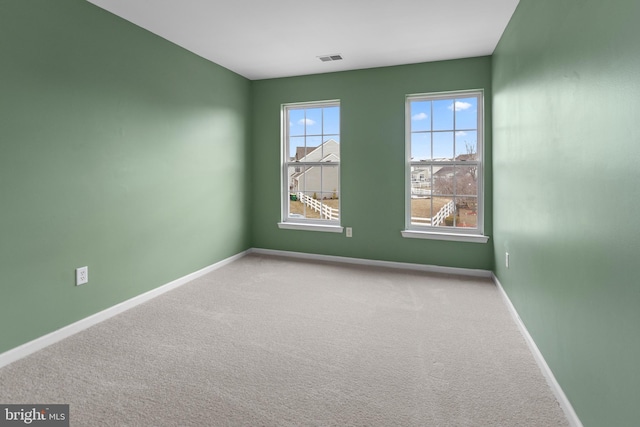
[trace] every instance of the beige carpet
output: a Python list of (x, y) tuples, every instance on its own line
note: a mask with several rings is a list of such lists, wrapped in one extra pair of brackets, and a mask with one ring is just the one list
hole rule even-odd
[(353, 266), (327, 264), (251, 255), (10, 365), (0, 370), (0, 403), (69, 403), (71, 426), (533, 426), (564, 426), (569, 425), (494, 285), (487, 280)]

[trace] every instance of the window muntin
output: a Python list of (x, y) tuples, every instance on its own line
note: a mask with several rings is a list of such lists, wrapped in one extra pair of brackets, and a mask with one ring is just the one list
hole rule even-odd
[(483, 91), (409, 95), (406, 102), (407, 128), (407, 189), (406, 230), (460, 234), (482, 234), (483, 216), (482, 178), (483, 148)]
[(283, 154), (282, 223), (295, 223), (329, 225), (340, 225), (340, 101), (323, 101), (319, 102), (288, 104), (283, 105), (282, 115), (283, 143)]

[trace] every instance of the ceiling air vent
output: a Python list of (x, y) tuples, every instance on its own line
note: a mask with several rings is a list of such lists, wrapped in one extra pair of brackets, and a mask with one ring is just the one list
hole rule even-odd
[(326, 62), (342, 60), (343, 59), (341, 55), (339, 54), (331, 54), (333, 55), (328, 55), (318, 56), (318, 57), (322, 62)]

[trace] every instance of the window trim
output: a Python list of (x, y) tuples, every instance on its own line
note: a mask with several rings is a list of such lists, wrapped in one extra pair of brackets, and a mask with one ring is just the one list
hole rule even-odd
[[(469, 90), (408, 94), (405, 98), (405, 229), (400, 232), (404, 238), (411, 238), (486, 243), (490, 237), (484, 235), (484, 193), (484, 168), (485, 158), (484, 89)], [(411, 122), (411, 102), (422, 100), (436, 101), (464, 97), (476, 97), (478, 101), (477, 140), (477, 151), (480, 156), (477, 166), (478, 181), (477, 198), (477, 227), (472, 229), (462, 227), (456, 228), (411, 224), (411, 168), (415, 165), (411, 158), (411, 137), (412, 133)], [(449, 164), (456, 164), (453, 159)], [(433, 161), (425, 163), (431, 165)], [(456, 131), (455, 126), (452, 132)]]
[[(340, 214), (339, 220), (333, 220), (306, 218), (297, 218), (289, 216), (289, 182), (288, 169), (291, 165), (288, 152), (289, 146), (289, 134), (288, 111), (295, 109), (306, 109), (332, 107), (339, 107), (340, 115), (340, 120), (339, 135), (341, 138), (341, 128), (342, 122), (341, 118), (342, 110), (340, 99), (333, 99), (329, 100), (289, 103), (281, 104), (281, 139), (280, 143), (281, 155), (281, 174), (281, 183), (280, 187), (281, 209), (280, 220), (277, 225), (281, 229), (316, 231), (338, 233), (342, 233), (344, 229), (341, 225), (342, 216), (341, 175), (341, 159), (337, 162), (330, 162), (335, 166), (337, 163), (338, 173), (338, 194), (340, 194), (338, 201), (338, 207)], [(325, 162), (307, 162), (302, 165), (311, 166), (322, 166)]]
[(443, 233), (445, 232), (428, 231), (403, 230), (400, 232), (404, 238), (426, 239), (435, 240), (453, 241), (477, 243), (485, 243), (489, 240), (489, 236), (481, 234)]
[(303, 223), (285, 222), (278, 222), (278, 227), (281, 229), (297, 230), (310, 231), (316, 231), (336, 233), (341, 233), (345, 230), (343, 226), (335, 225)]

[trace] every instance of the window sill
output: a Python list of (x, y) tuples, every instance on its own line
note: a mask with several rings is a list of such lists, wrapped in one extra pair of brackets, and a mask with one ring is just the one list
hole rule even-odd
[(283, 222), (279, 222), (277, 226), (281, 229), (299, 230), (308, 231), (315, 231), (337, 233), (343, 233), (344, 227), (337, 225), (310, 224), (297, 223)]
[(489, 236), (482, 235), (449, 233), (420, 231), (412, 230), (404, 230), (400, 232), (404, 238), (428, 239), (435, 240), (455, 241), (462, 242), (481, 243), (485, 243), (489, 240)]

